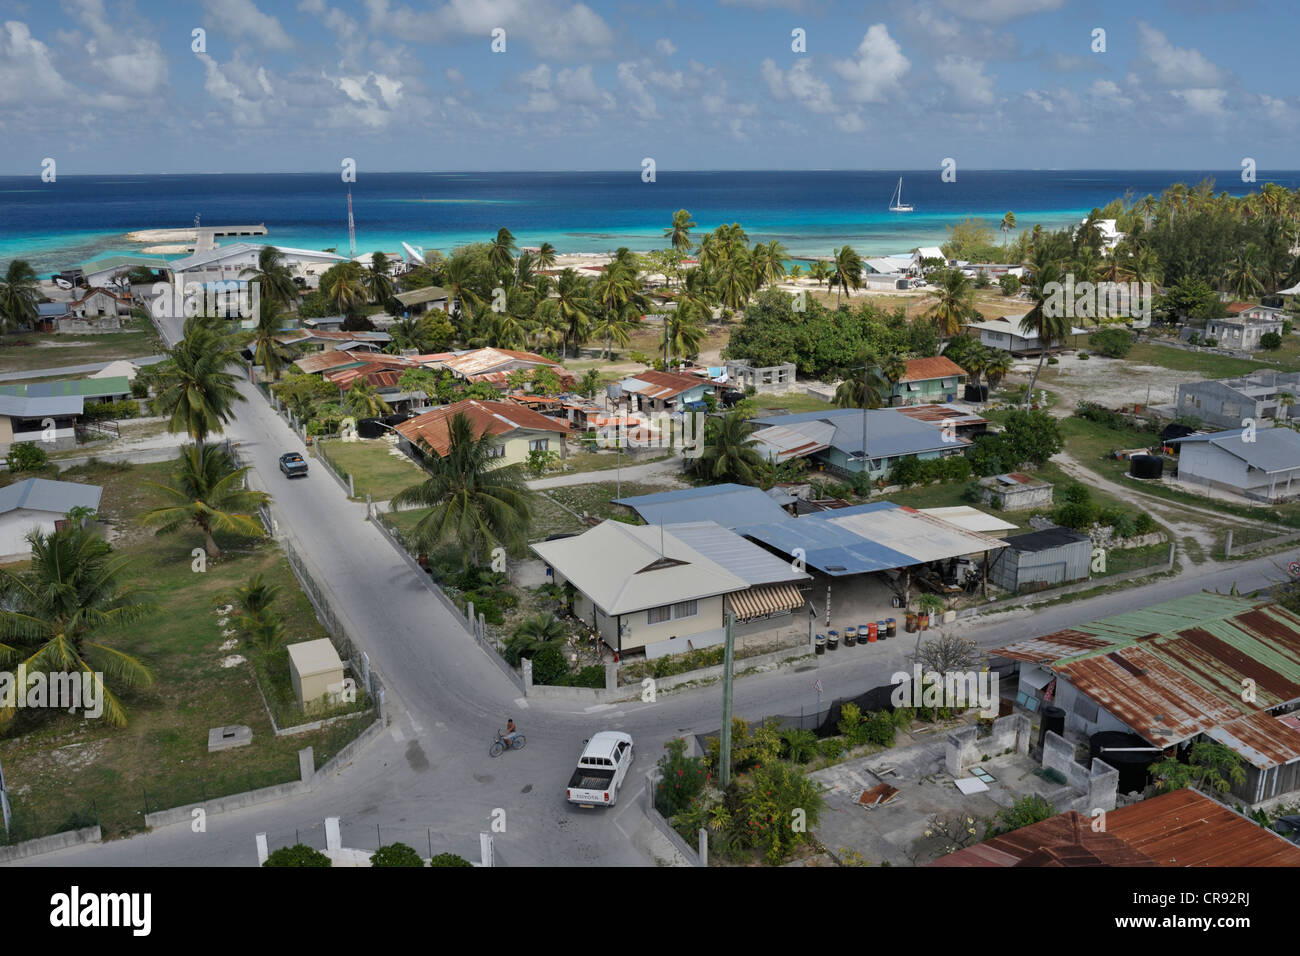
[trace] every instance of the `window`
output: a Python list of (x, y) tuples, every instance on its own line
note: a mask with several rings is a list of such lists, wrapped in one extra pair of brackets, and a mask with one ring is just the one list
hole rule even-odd
[(506, 449), (504, 445), (493, 445), (489, 447), (488, 453), (488, 457), (493, 458), (504, 458), (506, 454)]
[(529, 440), (529, 451), (548, 451), (549, 447), (549, 439)]
[(684, 602), (652, 608), (647, 611), (647, 624), (652, 625), (694, 616), (698, 613), (696, 599)]

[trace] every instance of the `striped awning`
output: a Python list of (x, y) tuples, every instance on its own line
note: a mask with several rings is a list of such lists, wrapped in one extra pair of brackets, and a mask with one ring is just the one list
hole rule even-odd
[(805, 599), (796, 585), (787, 583), (753, 587), (730, 595), (731, 607), (738, 620), (746, 620), (795, 610), (805, 605)]

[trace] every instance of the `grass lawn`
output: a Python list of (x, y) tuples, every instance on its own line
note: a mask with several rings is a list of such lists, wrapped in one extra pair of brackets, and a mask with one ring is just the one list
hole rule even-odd
[(1214, 379), (1234, 377), (1262, 368), (1273, 367), (1261, 362), (1239, 359), (1207, 352), (1195, 352), (1144, 341), (1134, 345), (1123, 360), (1129, 365), (1152, 365), (1179, 371), (1194, 372), (1205, 378)]
[(121, 332), (93, 334), (21, 333), (0, 336), (0, 373), (31, 371), (37, 373), (43, 369), (108, 361), (163, 353), (164, 348), (149, 320), (133, 319), (125, 323), (127, 330)]
[[(203, 543), (201, 535), (187, 531), (160, 537), (140, 527), (135, 517), (160, 499), (144, 482), (164, 480), (168, 463), (137, 466), (88, 465), (65, 473), (64, 478), (93, 482), (105, 488), (100, 512), (111, 520), (114, 547), (131, 558), (131, 579), (150, 593), (160, 610), (138, 624), (102, 631), (99, 640), (139, 657), (155, 674), (152, 686), (118, 693), (130, 721), (122, 730), (66, 713), (22, 711), (0, 734), (0, 751), (15, 812), (14, 841), (100, 821), (107, 839), (143, 829), (145, 813), (298, 778), (297, 751), (312, 745), (318, 768), (367, 725), (365, 716), (338, 722), (325, 729), (291, 737), (275, 738), (250, 662), (223, 667), (223, 658), (238, 654), (251, 659), (257, 652), (244, 645), (222, 651), (223, 636), (214, 610), (255, 572), (282, 588), (277, 605), (292, 641), (327, 637), (277, 546), (268, 541), (227, 541), (228, 551), (199, 574), (192, 570), (191, 549)], [(236, 724), (251, 726), (254, 741), (246, 747), (209, 754), (206, 739), (210, 728)], [(283, 719), (293, 717), (293, 707), (275, 699), (284, 687), (267, 688)], [(272, 661), (270, 670), (280, 671), (283, 662)]]
[(382, 439), (359, 439), (355, 442), (326, 441), (319, 443), (337, 471), (345, 478), (348, 473), (352, 473), (356, 498), (363, 499), (368, 492), (375, 501), (389, 500), (399, 491), (421, 482), (427, 475), (407, 456), (392, 453), (393, 446)]
[(836, 406), (816, 396), (802, 392), (792, 393), (783, 395), (757, 394), (751, 400), (754, 404), (760, 416), (765, 416), (774, 410), (787, 410), (793, 415), (808, 412), (836, 410)]
[(671, 452), (651, 457), (633, 459), (630, 455), (625, 454), (620, 456), (616, 451), (612, 450), (572, 452), (563, 461), (563, 468), (548, 472), (542, 477), (552, 477), (564, 474), (611, 470), (616, 470), (619, 466), (626, 467), (662, 461), (672, 457)]
[[(546, 494), (569, 510), (580, 515), (585, 514), (600, 519), (616, 518), (625, 519), (631, 518), (640, 523), (631, 509), (611, 503), (614, 498), (639, 496), (673, 490), (673, 486), (623, 481), (620, 486), (613, 481), (549, 488)], [(533, 532), (541, 537), (557, 532), (536, 527)]]

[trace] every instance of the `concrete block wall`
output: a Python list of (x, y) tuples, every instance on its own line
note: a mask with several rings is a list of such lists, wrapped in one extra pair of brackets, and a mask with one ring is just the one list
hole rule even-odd
[(1021, 714), (1012, 714), (994, 720), (991, 735), (980, 738), (977, 726), (969, 726), (961, 728), (948, 734), (945, 749), (945, 770), (955, 777), (962, 775), (967, 768), (983, 762), (985, 756), (994, 757), (1009, 749), (1021, 755), (1027, 755), (1031, 726), (1028, 716)]

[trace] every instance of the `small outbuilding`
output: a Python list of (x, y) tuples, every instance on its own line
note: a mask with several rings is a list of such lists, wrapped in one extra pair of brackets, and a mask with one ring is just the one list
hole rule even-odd
[(1061, 585), (1088, 578), (1092, 552), (1092, 539), (1084, 533), (1063, 527), (1054, 527), (1005, 538), (1007, 547), (991, 557), (989, 565), (989, 579), (995, 584), (1014, 593)]
[(343, 689), (344, 665), (332, 643), (327, 638), (288, 645), (289, 660), (291, 680), (297, 700), (305, 711), (326, 701), (332, 702), (340, 696)]
[(995, 508), (1006, 511), (1028, 510), (1051, 506), (1053, 502), (1053, 487), (1049, 482), (1033, 478), (1022, 473), (1014, 472), (982, 478), (979, 482), (982, 488), (981, 500)]

